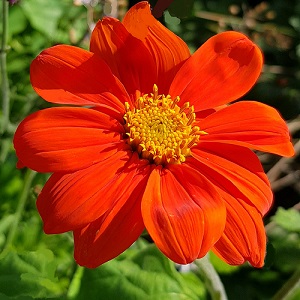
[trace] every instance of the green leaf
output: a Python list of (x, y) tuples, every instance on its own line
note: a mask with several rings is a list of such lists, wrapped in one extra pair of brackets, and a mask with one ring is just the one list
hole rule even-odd
[(268, 238), (269, 242), (274, 246), (275, 252), (273, 258), (273, 263), (275, 267), (284, 272), (291, 272), (295, 271), (298, 267), (300, 263), (300, 234), (295, 232), (290, 232), (280, 226), (273, 226), (268, 232)]
[(27, 21), (25, 16), (22, 10), (19, 5), (18, 5), (11, 7), (9, 11), (9, 32), (11, 36), (14, 35), (18, 34), (22, 32), (26, 29), (27, 25)]
[(183, 273), (181, 274), (182, 278), (185, 281), (184, 286), (192, 291), (196, 294), (198, 295), (198, 299), (206, 299), (205, 294), (206, 296), (206, 289), (202, 282), (200, 280), (198, 276), (194, 273), (189, 272), (187, 273)]
[(0, 260), (0, 289), (3, 294), (9, 297), (17, 297), (29, 296), (34, 298), (41, 297), (54, 297), (60, 295), (62, 292), (59, 282), (55, 276), (56, 266), (53, 253), (50, 250), (42, 249), (34, 252), (26, 252), (22, 253), (10, 252)]
[[(83, 275), (79, 292), (75, 300), (94, 299), (124, 299), (129, 300), (133, 299), (154, 300), (161, 300), (170, 299), (181, 300), (203, 299), (205, 291), (201, 282), (195, 277), (184, 277), (176, 271), (174, 264), (161, 254), (154, 245), (152, 245), (140, 251), (129, 259), (119, 260), (115, 259), (93, 270), (85, 269)], [(191, 289), (191, 284), (198, 284), (198, 289)]]
[(60, 0), (53, 0), (49, 1), (41, 0), (28, 0), (20, 2), (20, 5), (24, 13), (28, 19), (32, 27), (37, 30), (46, 35), (51, 39), (56, 32), (59, 19), (61, 18), (64, 12), (65, 4)]
[(283, 228), (291, 232), (300, 232), (300, 212), (292, 208), (286, 210), (280, 207), (279, 207), (274, 217), (273, 218), (274, 221)]

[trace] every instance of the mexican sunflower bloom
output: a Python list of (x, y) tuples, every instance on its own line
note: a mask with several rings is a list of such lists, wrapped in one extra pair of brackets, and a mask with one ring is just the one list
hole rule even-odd
[(45, 234), (55, 234), (74, 231), (74, 256), (78, 264), (91, 268), (96, 267), (119, 255), (139, 237), (145, 228), (159, 249), (175, 263), (186, 264), (204, 256), (210, 249), (229, 264), (238, 265), (248, 261), (255, 267), (263, 266), (266, 249), (266, 237), (262, 218), (272, 204), (272, 194), (268, 180), (253, 149), (291, 157), (294, 153), (286, 124), (275, 109), (256, 101), (241, 101), (226, 105), (242, 96), (254, 85), (262, 69), (262, 53), (244, 34), (236, 32), (223, 32), (212, 37), (192, 55), (184, 42), (163, 26), (152, 16), (148, 2), (140, 2), (128, 11), (123, 21), (108, 17), (98, 22), (91, 36), (90, 51), (67, 45), (58, 45), (45, 50), (32, 61), (30, 73), (32, 85), (37, 94), (49, 102), (67, 105), (45, 109), (34, 113), (21, 122), (14, 137), (14, 144), (19, 161), (17, 166), (30, 168), (36, 171), (53, 173), (45, 185), (37, 200), (37, 208), (43, 220)]

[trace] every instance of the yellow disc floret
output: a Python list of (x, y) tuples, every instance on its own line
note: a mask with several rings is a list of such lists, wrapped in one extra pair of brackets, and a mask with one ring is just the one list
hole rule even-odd
[(150, 95), (146, 94), (136, 100), (135, 108), (130, 108), (129, 104), (125, 103), (126, 112), (124, 116), (126, 133), (128, 137), (128, 143), (134, 151), (138, 152), (141, 158), (144, 158), (158, 165), (165, 165), (169, 163), (181, 163), (185, 161), (187, 157), (191, 155), (191, 147), (195, 146), (199, 140), (201, 134), (206, 134), (197, 126), (193, 126), (196, 117), (194, 111), (194, 107), (187, 102), (181, 106), (177, 105), (180, 100), (179, 96), (172, 100), (171, 95), (158, 95), (158, 88), (154, 84), (153, 91)]

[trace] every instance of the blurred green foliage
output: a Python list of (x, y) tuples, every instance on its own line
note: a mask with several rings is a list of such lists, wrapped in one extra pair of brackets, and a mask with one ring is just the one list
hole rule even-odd
[[(47, 179), (48, 174), (35, 174), (28, 183), (28, 173), (15, 167), (17, 161), (12, 144), (13, 131), (18, 123), (31, 112), (50, 106), (36, 95), (30, 85), (29, 70), (31, 60), (42, 50), (55, 44), (62, 43), (88, 48), (90, 30), (94, 22), (103, 15), (100, 3), (93, 7), (74, 5), (74, 0), (22, 0), (9, 8), (9, 26), (7, 62), (10, 91), (10, 128), (1, 137), (0, 168), (0, 250), (4, 250), (0, 255), (0, 299), (43, 299), (47, 298), (74, 299), (209, 299), (202, 280), (192, 269), (185, 273), (176, 271), (175, 266), (169, 261), (151, 244), (142, 239), (118, 258), (94, 270), (83, 269), (76, 266), (72, 256), (73, 247), (71, 234), (47, 236), (42, 232), (42, 223), (35, 207), (35, 199)], [(163, 18), (162, 22), (186, 41), (193, 52), (214, 33), (226, 30), (237, 30), (245, 33), (260, 46), (264, 53), (265, 61), (264, 71), (257, 85), (245, 98), (258, 100), (276, 107), (286, 119), (296, 118), (300, 111), (300, 2), (296, 0), (251, 1), (231, 0), (222, 1), (212, 0), (175, 0)], [(296, 272), (300, 264), (300, 221), (299, 206), (291, 207), (299, 202), (299, 191), (288, 185), (283, 192), (275, 194), (275, 211), (279, 203), (288, 203), (285, 209), (279, 208), (274, 216), (266, 218), (269, 241), (266, 267), (260, 271), (246, 265), (237, 267), (228, 266), (211, 253), (211, 260), (223, 280), (229, 299), (271, 299), (281, 287)], [(20, 200), (24, 192), (27, 196), (20, 218), (16, 218), (16, 213), (20, 207)], [(299, 287), (288, 299), (293, 300), (300, 299)], [(119, 1), (120, 7), (124, 9), (125, 1)], [(14, 226), (18, 229), (12, 236), (11, 232)], [(299, 138), (299, 131), (295, 131), (294, 138)], [(297, 159), (292, 163), (300, 165)]]

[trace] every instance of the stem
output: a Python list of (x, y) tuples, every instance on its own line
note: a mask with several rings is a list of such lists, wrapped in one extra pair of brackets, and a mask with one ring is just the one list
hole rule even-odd
[(67, 294), (67, 299), (75, 299), (77, 295), (79, 292), (81, 281), (84, 272), (84, 268), (78, 265), (77, 265), (71, 281), (69, 287)]
[(9, 90), (9, 86), (7, 72), (7, 64), (6, 59), (8, 47), (7, 45), (8, 35), (8, 10), (9, 4), (7, 0), (2, 0), (2, 37), (0, 53), (0, 57), (1, 79), (1, 83), (2, 105), (3, 112), (1, 128), (1, 133), (5, 132), (8, 126), (9, 122), (10, 103)]
[[(195, 17), (207, 20), (214, 21), (220, 23), (224, 23), (233, 26), (245, 27), (245, 20), (246, 18), (250, 19), (254, 19), (253, 18), (245, 16), (242, 18), (229, 15), (221, 14), (202, 10), (195, 13)], [(252, 29), (258, 32), (264, 32), (268, 30), (270, 31), (271, 30), (291, 37), (295, 37), (295, 32), (286, 26), (276, 26), (272, 23), (267, 23), (251, 22), (251, 24), (248, 22), (247, 28)]]
[(282, 287), (275, 295), (272, 299), (273, 300), (287, 300), (291, 298), (294, 293), (300, 286), (300, 269), (299, 269), (295, 271), (295, 272), (292, 276)]
[(7, 251), (9, 251), (15, 237), (17, 231), (18, 225), (21, 219), (22, 214), (24, 210), (25, 204), (28, 197), (29, 191), (31, 187), (32, 183), (33, 180), (37, 172), (27, 169), (25, 176), (23, 189), (22, 189), (19, 200), (16, 212), (14, 216), (14, 221), (11, 226), (10, 230), (7, 237), (6, 244), (0, 257), (4, 256)]
[(103, 4), (103, 11), (105, 16), (114, 17), (114, 18), (118, 18), (118, 1), (116, 0), (105, 0)]
[(269, 170), (267, 174), (268, 178), (271, 183), (271, 187), (272, 185), (272, 183), (276, 181), (280, 176), (286, 165), (291, 163), (294, 159), (300, 152), (300, 141), (299, 141), (294, 144), (295, 153), (294, 157), (283, 157)]
[(209, 254), (206, 255), (206, 256), (201, 259), (195, 261), (194, 263), (198, 268), (198, 270), (205, 281), (205, 284), (210, 293), (212, 300), (228, 300), (225, 289), (218, 274), (209, 260)]

